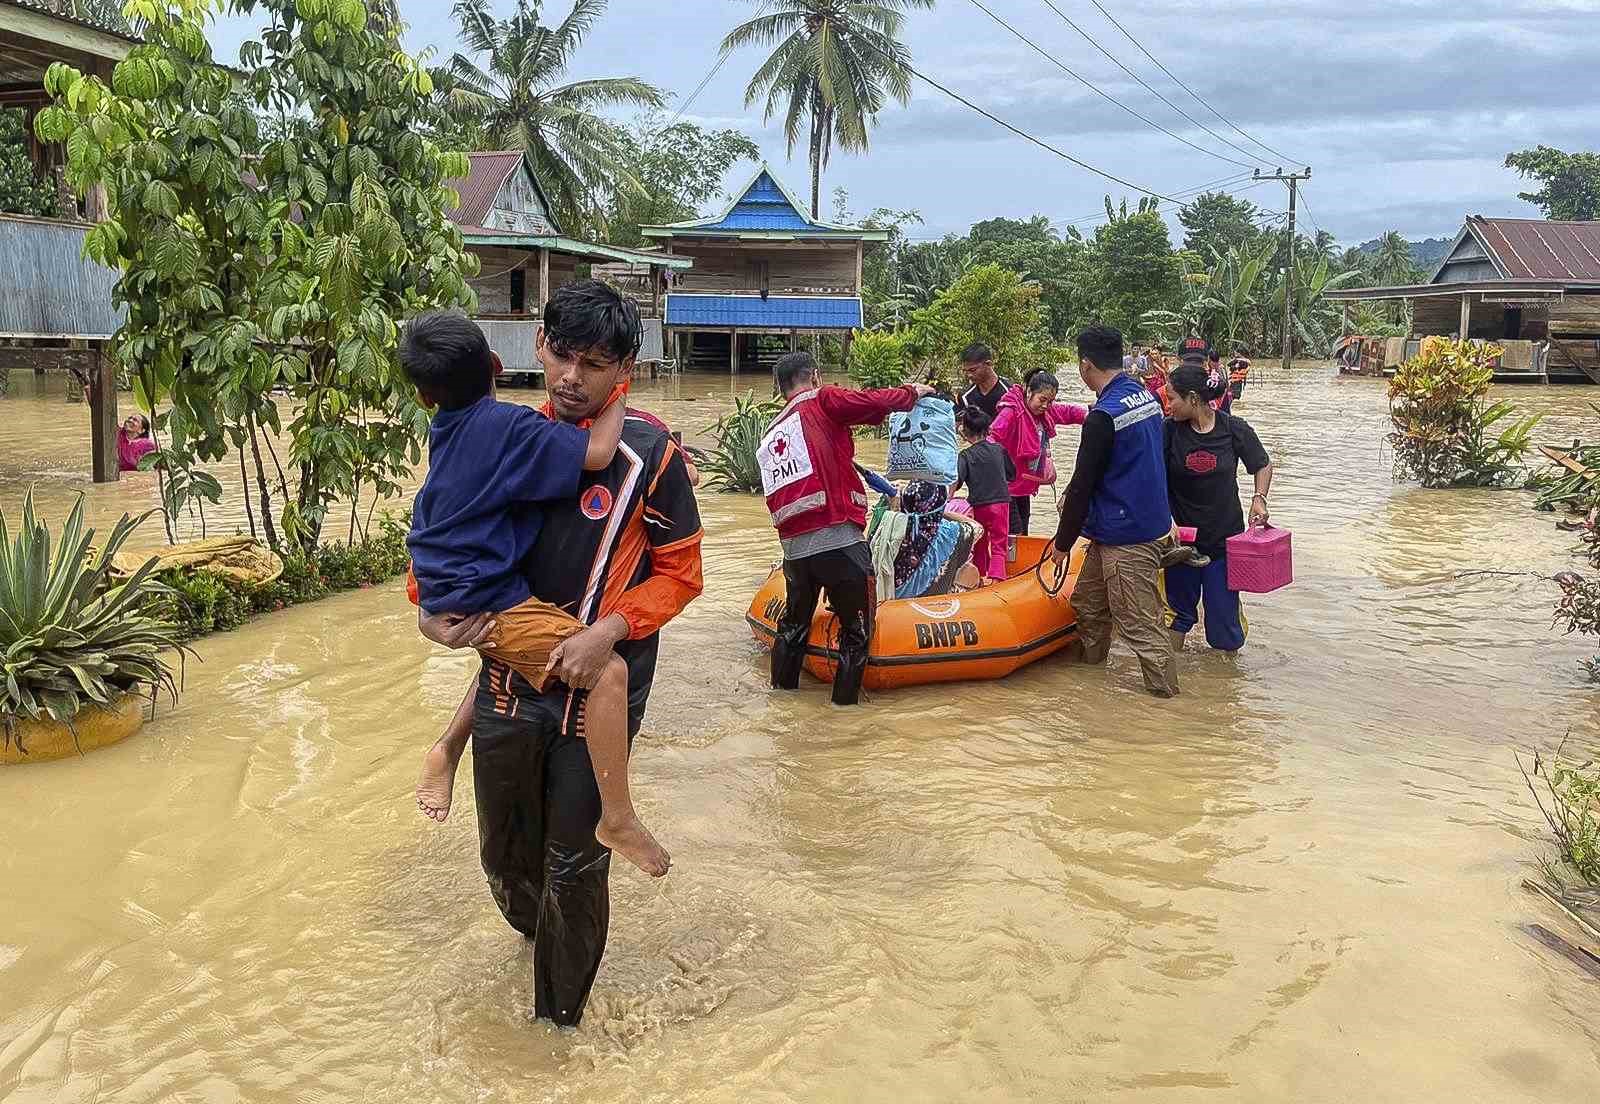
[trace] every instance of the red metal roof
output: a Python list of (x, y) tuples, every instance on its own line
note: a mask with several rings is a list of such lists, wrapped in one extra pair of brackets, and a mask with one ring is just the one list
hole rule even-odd
[(1600, 282), (1600, 221), (1561, 221), (1471, 217), (1470, 225), (1510, 278)]
[(465, 227), (482, 227), (496, 197), (508, 178), (517, 168), (523, 156), (521, 151), (476, 152), (468, 154), (471, 168), (467, 177), (447, 180), (446, 185), (455, 189), (461, 198), (460, 206), (448, 213), (451, 219)]

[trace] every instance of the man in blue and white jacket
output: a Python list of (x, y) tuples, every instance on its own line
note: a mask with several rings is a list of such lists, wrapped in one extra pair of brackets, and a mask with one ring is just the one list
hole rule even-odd
[(1079, 642), (1073, 653), (1082, 662), (1101, 665), (1107, 658), (1113, 628), (1130, 645), (1140, 660), (1147, 689), (1159, 698), (1178, 695), (1174, 652), (1163, 622), (1163, 604), (1159, 584), (1163, 550), (1160, 544), (1172, 528), (1163, 450), (1162, 410), (1158, 400), (1143, 384), (1122, 372), (1123, 340), (1119, 330), (1095, 325), (1078, 334), (1079, 375), (1097, 398), (1084, 423), (1076, 464), (1064, 497), (1051, 559), (1058, 565), (1066, 560), (1080, 535), (1091, 541), (1071, 597), (1078, 621)]

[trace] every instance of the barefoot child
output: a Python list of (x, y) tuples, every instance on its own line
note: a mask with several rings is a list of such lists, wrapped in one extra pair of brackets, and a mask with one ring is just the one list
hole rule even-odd
[[(520, 568), (542, 529), (540, 513), (522, 508), (529, 503), (576, 502), (582, 472), (603, 470), (612, 463), (622, 432), (626, 405), (618, 398), (585, 430), (548, 418), (529, 407), (497, 401), (493, 384), (501, 366), (478, 326), (463, 315), (443, 311), (421, 314), (405, 326), (398, 357), (424, 405), (436, 409), (430, 430), (428, 478), (416, 497), (409, 542), (418, 603), (428, 613), (494, 613), (494, 636), (479, 650), (513, 668), (541, 691), (558, 663), (563, 642), (587, 626), (562, 609), (534, 599)], [(632, 805), (627, 781), (626, 664), (613, 654), (599, 682), (589, 690), (582, 724), (603, 807), (596, 838), (654, 877), (666, 874), (671, 860), (640, 821)], [(447, 817), (455, 770), (465, 746), (441, 743), (429, 750), (418, 792), (419, 807), (438, 822)], [(546, 325), (550, 341), (561, 342), (560, 312), (547, 310)]]
[(1003, 447), (987, 438), (992, 418), (977, 406), (970, 405), (962, 408), (958, 417), (958, 429), (969, 446), (958, 455), (958, 479), (951, 492), (965, 486), (973, 517), (983, 528), (985, 536), (976, 544), (973, 561), (986, 582), (1007, 578), (1010, 502), (1009, 485), (1017, 476), (1015, 462)]

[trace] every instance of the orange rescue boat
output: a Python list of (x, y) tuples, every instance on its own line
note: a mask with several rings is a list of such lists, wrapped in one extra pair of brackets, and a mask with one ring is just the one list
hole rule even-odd
[[(1069, 576), (1059, 595), (1050, 596), (1034, 571), (1048, 542), (1047, 538), (1025, 537), (1018, 539), (1018, 555), (1011, 578), (982, 588), (955, 594), (885, 601), (877, 604), (864, 685), (873, 690), (943, 682), (997, 679), (1061, 650), (1077, 638), (1076, 621), (1069, 599), (1082, 557), (1081, 546), (1074, 556)], [(816, 678), (831, 682), (837, 668), (837, 620), (826, 607), (826, 595), (813, 618), (804, 667)], [(752, 601), (746, 618), (757, 641), (770, 651), (785, 598), (785, 580), (780, 566), (773, 570)], [(1048, 563), (1042, 570), (1047, 579), (1054, 574)]]

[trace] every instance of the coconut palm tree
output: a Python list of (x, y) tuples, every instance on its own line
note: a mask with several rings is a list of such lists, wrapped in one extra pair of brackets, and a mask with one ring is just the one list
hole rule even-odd
[(834, 144), (847, 151), (866, 151), (875, 117), (890, 96), (903, 105), (910, 101), (910, 54), (897, 38), (906, 8), (932, 9), (935, 0), (762, 0), (763, 12), (729, 32), (720, 46), (724, 57), (746, 46), (776, 47), (751, 78), (746, 91), (746, 107), (764, 98), (764, 122), (783, 110), (788, 153), (792, 154), (807, 127), (812, 173), (812, 218), (820, 216), (820, 181)]
[(575, 0), (568, 16), (552, 29), (540, 23), (540, 0), (519, 0), (511, 18), (497, 21), (487, 0), (457, 0), (453, 10), (467, 54), (455, 53), (436, 79), (444, 106), (475, 140), (477, 148), (525, 149), (532, 159), (535, 173), (556, 208), (556, 216), (571, 232), (601, 222), (605, 194), (640, 187), (627, 164), (627, 141), (621, 129), (597, 112), (607, 107), (660, 108), (666, 100), (662, 91), (636, 77), (598, 78), (566, 82), (562, 79), (581, 41), (606, 9), (607, 0)]
[(1413, 283), (1422, 275), (1413, 259), (1409, 242), (1397, 231), (1391, 230), (1383, 235), (1379, 242), (1374, 268), (1378, 277), (1386, 283), (1396, 285)]

